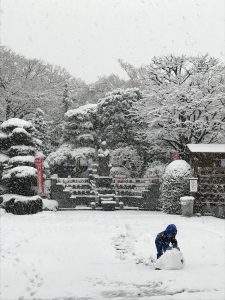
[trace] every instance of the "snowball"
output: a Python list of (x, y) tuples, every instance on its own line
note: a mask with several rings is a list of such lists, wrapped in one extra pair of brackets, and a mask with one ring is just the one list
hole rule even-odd
[(167, 270), (175, 270), (182, 269), (184, 265), (184, 261), (182, 253), (177, 249), (175, 248), (170, 249), (172, 250), (168, 250), (156, 261), (155, 268), (157, 268)]

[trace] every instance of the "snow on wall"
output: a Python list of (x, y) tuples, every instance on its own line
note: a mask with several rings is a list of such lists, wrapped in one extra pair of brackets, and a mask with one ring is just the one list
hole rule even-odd
[(8, 170), (4, 172), (2, 178), (5, 179), (10, 179), (12, 175), (16, 176), (17, 178), (28, 177), (35, 177), (37, 172), (35, 168), (28, 166), (19, 166)]

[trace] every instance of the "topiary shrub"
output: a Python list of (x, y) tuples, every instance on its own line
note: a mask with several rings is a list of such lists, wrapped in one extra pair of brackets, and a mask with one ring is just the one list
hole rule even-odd
[(162, 210), (166, 213), (173, 214), (181, 214), (180, 196), (181, 197), (189, 194), (189, 177), (191, 177), (191, 170), (190, 165), (186, 161), (182, 160), (175, 160), (168, 165), (163, 176), (163, 179), (161, 191), (161, 196), (160, 198), (162, 206)]

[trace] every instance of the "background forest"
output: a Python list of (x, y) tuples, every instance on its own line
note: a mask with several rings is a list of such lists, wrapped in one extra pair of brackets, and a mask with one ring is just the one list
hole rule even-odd
[[(79, 139), (72, 140), (76, 121), (92, 133), (85, 137), (92, 139), (93, 148), (97, 148), (101, 140), (106, 140), (112, 154), (112, 163), (119, 165), (125, 164), (132, 176), (141, 176), (150, 172), (160, 173), (164, 165), (170, 161), (173, 151), (177, 151), (182, 159), (186, 159), (185, 148), (187, 143), (225, 143), (225, 65), (219, 60), (208, 55), (198, 56), (172, 56), (155, 57), (146, 65), (136, 67), (127, 62), (120, 60), (118, 62), (128, 75), (129, 80), (124, 80), (113, 74), (101, 77), (90, 85), (79, 78), (74, 78), (64, 69), (58, 66), (54, 66), (35, 59), (27, 59), (4, 47), (0, 47), (0, 124), (11, 118), (21, 118), (32, 122), (36, 129), (36, 137), (43, 141), (42, 150), (46, 156), (59, 157), (59, 149), (79, 148)], [(81, 113), (79, 122), (73, 118), (76, 113)], [(76, 135), (80, 133), (78, 127)]]

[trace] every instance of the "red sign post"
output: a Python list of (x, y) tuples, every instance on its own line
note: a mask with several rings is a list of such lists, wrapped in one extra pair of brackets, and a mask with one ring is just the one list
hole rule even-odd
[(38, 194), (40, 196), (44, 196), (44, 183), (43, 166), (43, 157), (36, 157), (35, 159), (35, 163), (37, 171), (37, 178)]

